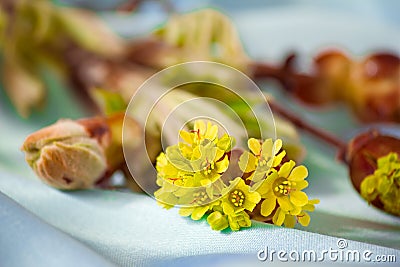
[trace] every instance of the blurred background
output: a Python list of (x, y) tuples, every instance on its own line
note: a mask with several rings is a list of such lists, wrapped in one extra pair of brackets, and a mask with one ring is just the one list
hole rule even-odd
[[(400, 53), (400, 0), (330, 0), (322, 1), (300, 0), (256, 0), (240, 1), (218, 0), (125, 1), (119, 0), (62, 0), (52, 1), (0, 0), (0, 73), (0, 190), (6, 197), (1, 200), (0, 261), (7, 256), (9, 266), (20, 266), (22, 258), (25, 266), (38, 266), (29, 262), (30, 258), (46, 264), (80, 264), (85, 255), (89, 266), (108, 266), (109, 261), (119, 265), (156, 264), (168, 260), (170, 265), (187, 263), (185, 257), (205, 255), (216, 253), (253, 253), (267, 242), (291, 249), (288, 240), (297, 240), (300, 247), (336, 244), (332, 236), (356, 240), (352, 245), (361, 249), (375, 245), (399, 250), (399, 220), (370, 207), (352, 187), (346, 167), (334, 161), (336, 151), (306, 134), (300, 136), (291, 124), (279, 132), (296, 148), (307, 148), (306, 156), (299, 152), (311, 171), (310, 196), (322, 199), (312, 222), (306, 232), (274, 228), (259, 223), (254, 230), (244, 231), (237, 236), (212, 234), (208, 226), (183, 220), (173, 212), (168, 213), (156, 206), (153, 200), (138, 194), (124, 194), (118, 191), (90, 190), (67, 193), (53, 189), (40, 182), (26, 163), (20, 148), (27, 135), (63, 118), (75, 119), (124, 110), (134, 89), (154, 73), (172, 64), (193, 59), (215, 60), (233, 65), (253, 77), (257, 77), (255, 69), (262, 66), (257, 82), (261, 89), (304, 119), (347, 140), (362, 129), (378, 122), (390, 122), (392, 127), (400, 122), (398, 57)], [(211, 13), (221, 26), (213, 38), (234, 51), (226, 54), (201, 54), (197, 59), (192, 50), (182, 52), (163, 45), (169, 42), (165, 24), (174, 15), (204, 9), (220, 10), (224, 17)], [(344, 81), (340, 75), (332, 77), (314, 65), (326, 50), (339, 50), (339, 54), (332, 53), (333, 67), (343, 62), (352, 66)], [(320, 88), (321, 84), (337, 93), (321, 94), (303, 93), (302, 88)], [(44, 255), (37, 245), (37, 235), (44, 236), (43, 247), (55, 252)], [(224, 32), (232, 33), (226, 41), (217, 38)], [(53, 262), (55, 253), (70, 255)], [(196, 21), (201, 25), (208, 21), (200, 15)], [(354, 89), (353, 99), (343, 93)], [(296, 61), (292, 66), (288, 63), (294, 53)], [(178, 38), (174, 44), (181, 48), (183, 41)], [(291, 74), (282, 77), (281, 68)], [(20, 255), (29, 249), (30, 253), (26, 258)], [(367, 87), (369, 94), (359, 93)], [(240, 244), (232, 250), (231, 243)], [(159, 225), (165, 220), (173, 223)], [(376, 92), (390, 92), (378, 96)], [(397, 127), (392, 133), (400, 134)], [(16, 21), (15, 14), (23, 18)], [(320, 83), (313, 84), (315, 77)]]

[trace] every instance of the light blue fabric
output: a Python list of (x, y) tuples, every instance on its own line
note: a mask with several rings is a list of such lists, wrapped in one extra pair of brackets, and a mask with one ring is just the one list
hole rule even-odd
[(36, 217), (7, 197), (0, 193), (0, 255), (0, 262), (1, 266), (66, 266), (108, 267), (115, 266), (101, 256), (97, 253), (78, 242), (66, 234), (53, 228)]
[[(270, 249), (291, 251), (295, 249), (301, 251), (308, 249), (321, 250), (336, 247), (337, 238), (294, 229), (288, 229), (255, 222), (253, 228), (233, 233), (229, 231), (220, 233), (211, 230), (205, 221), (195, 222), (179, 216), (176, 210), (167, 211), (160, 208), (150, 197), (138, 194), (95, 190), (68, 192), (62, 192), (46, 186), (32, 177), (0, 172), (0, 186), (1, 190), (47, 222), (71, 235), (96, 251), (101, 255), (122, 266), (155, 264), (160, 261), (189, 256), (213, 254), (250, 254), (256, 259), (258, 251), (267, 245)], [(377, 254), (393, 254), (400, 258), (400, 251), (369, 244), (372, 243), (399, 248), (400, 227), (397, 219), (384, 216), (371, 208), (363, 207), (363, 203), (354, 196), (347, 196), (345, 205), (340, 194), (334, 199), (335, 192), (328, 190), (318, 193), (324, 195), (321, 206), (312, 216), (312, 223), (307, 231), (320, 232), (351, 240), (360, 240), (365, 242), (348, 241), (349, 249), (362, 251), (368, 249)], [(342, 188), (349, 186), (338, 182), (335, 186)], [(327, 175), (326, 180), (334, 176)], [(332, 205), (337, 209), (332, 211)], [(330, 171), (329, 166), (325, 171)]]
[[(108, 264), (85, 248), (86, 245), (108, 260), (123, 266), (144, 265), (165, 266), (200, 266), (202, 261), (206, 265), (223, 266), (227, 263), (247, 264), (266, 265), (257, 261), (257, 252), (266, 246), (275, 250), (301, 250), (313, 249), (318, 251), (337, 247), (338, 237), (348, 239), (348, 249), (370, 250), (375, 254), (394, 254), (400, 262), (400, 220), (368, 206), (352, 188), (345, 167), (334, 161), (334, 152), (305, 134), (303, 140), (309, 151), (305, 163), (310, 169), (308, 194), (321, 200), (308, 228), (288, 229), (255, 222), (253, 228), (234, 233), (227, 231), (220, 233), (211, 230), (205, 221), (195, 222), (179, 216), (177, 210), (163, 211), (150, 197), (140, 194), (95, 190), (62, 192), (42, 184), (34, 175), (25, 163), (19, 148), (27, 134), (55, 121), (59, 117), (78, 117), (84, 112), (76, 108), (70, 96), (49, 74), (48, 80), (52, 88), (48, 106), (44, 114), (35, 114), (30, 120), (24, 121), (14, 113), (2, 90), (0, 90), (0, 191), (14, 200), (47, 223), (66, 233), (85, 245), (77, 244), (22, 210), (8, 199), (0, 198), (1, 211), (0, 251), (6, 251), (8, 255), (0, 253), (0, 265), (5, 262), (15, 266), (39, 266), (37, 262), (28, 260), (38, 256), (33, 249), (21, 251), (25, 236), (21, 234), (21, 229), (33, 239), (47, 235), (50, 244), (64, 243), (70, 257), (82, 257), (82, 261), (99, 266)], [(323, 7), (312, 7), (288, 0), (281, 5), (277, 4), (272, 8), (232, 10), (232, 18), (236, 24), (246, 48), (251, 56), (267, 60), (278, 60), (289, 50), (293, 48), (301, 52), (306, 58), (312, 56), (319, 48), (335, 44), (361, 56), (381, 47), (387, 47), (400, 53), (400, 31), (384, 21), (371, 21), (365, 16), (356, 17)], [(343, 108), (337, 108), (331, 113), (309, 112), (275, 92), (279, 99), (311, 121), (344, 137), (349, 137), (356, 122)], [(134, 30), (126, 32), (129, 27), (122, 25), (121, 19), (107, 15), (106, 20), (117, 30), (130, 34), (139, 34)], [(39, 256), (48, 262), (57, 256), (57, 246), (53, 244), (54, 252)], [(32, 229), (14, 227), (19, 221), (32, 223)], [(151, 27), (161, 19), (150, 16), (146, 25)], [(276, 88), (270, 83), (262, 83), (262, 88), (267, 90)], [(61, 261), (51, 266), (64, 266)], [(196, 256), (196, 260), (186, 259), (190, 256)], [(8, 261), (2, 261), (4, 256)]]

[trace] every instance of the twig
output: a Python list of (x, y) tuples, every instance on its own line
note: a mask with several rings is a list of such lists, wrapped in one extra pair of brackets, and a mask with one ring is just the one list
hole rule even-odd
[(272, 111), (273, 112), (287, 119), (292, 122), (295, 126), (308, 132), (329, 144), (335, 146), (340, 152), (346, 148), (347, 144), (334, 135), (322, 129), (316, 127), (305, 121), (294, 113), (288, 110), (276, 102), (274, 101), (267, 101)]

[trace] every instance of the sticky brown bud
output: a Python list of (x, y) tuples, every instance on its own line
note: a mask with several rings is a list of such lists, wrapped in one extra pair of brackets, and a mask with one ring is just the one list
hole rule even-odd
[(376, 160), (381, 157), (386, 155), (391, 152), (400, 153), (400, 139), (391, 136), (387, 136), (382, 134), (376, 130), (372, 130), (359, 135), (352, 139), (347, 148), (344, 160), (349, 166), (350, 174), (354, 187), (359, 191), (361, 182), (363, 181), (365, 177), (373, 173), (376, 169)]
[(101, 134), (102, 138), (93, 135), (86, 127), (79, 123), (71, 120), (61, 120), (54, 124), (40, 130), (28, 136), (23, 144), (22, 149), (25, 153), (27, 161), (34, 171), (43, 181), (52, 186), (61, 189), (79, 189), (92, 187), (97, 180), (103, 175), (107, 168), (107, 163), (104, 151), (104, 146), (107, 142), (107, 135)]

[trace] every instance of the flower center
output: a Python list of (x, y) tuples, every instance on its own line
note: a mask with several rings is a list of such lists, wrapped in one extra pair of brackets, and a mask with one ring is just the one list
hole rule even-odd
[(206, 175), (210, 174), (215, 167), (215, 163), (213, 161), (211, 162), (209, 162), (207, 158), (206, 161), (204, 165), (205, 166), (204, 169), (204, 175)]
[(293, 183), (289, 181), (285, 178), (281, 177), (282, 178), (279, 178), (274, 182), (272, 187), (273, 189), (274, 194), (278, 197), (280, 197), (288, 195), (292, 189)]
[(238, 189), (234, 189), (230, 194), (229, 199), (232, 204), (236, 207), (241, 207), (244, 203), (245, 199), (245, 195), (243, 191)]
[(200, 205), (204, 204), (204, 203), (208, 198), (208, 197), (205, 192), (197, 192), (193, 194), (194, 199), (193, 200), (190, 204), (195, 204)]
[(263, 157), (260, 157), (259, 161), (259, 165), (262, 167), (266, 165), (267, 164), (267, 160)]

